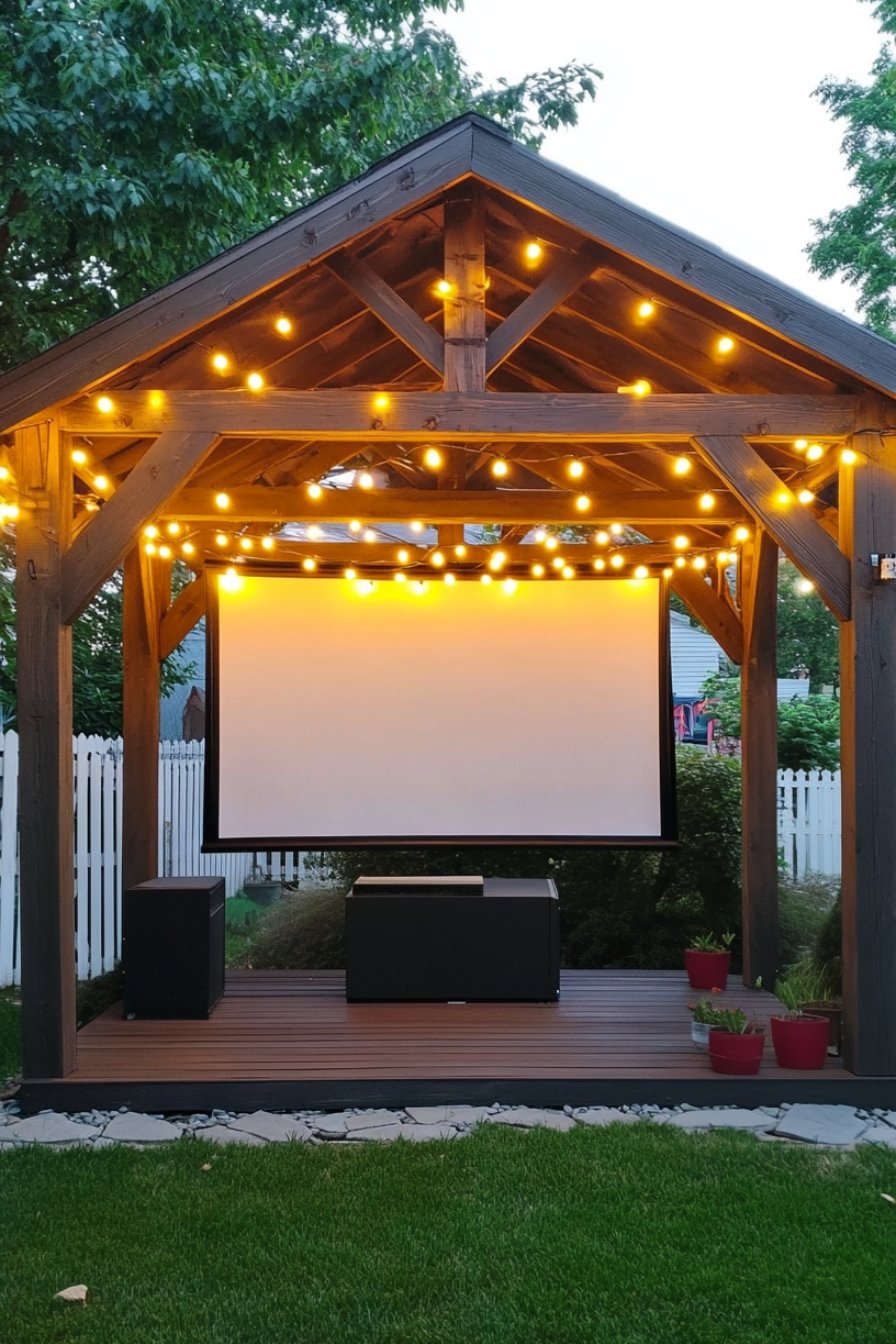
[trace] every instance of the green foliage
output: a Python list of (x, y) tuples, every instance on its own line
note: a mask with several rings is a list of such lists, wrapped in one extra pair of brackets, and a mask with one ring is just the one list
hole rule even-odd
[(344, 967), (344, 894), (334, 888), (309, 889), (303, 888), (267, 909), (257, 920), (251, 930), (248, 945), (237, 963), (257, 969), (331, 969)]
[(93, 978), (79, 981), (77, 987), (76, 1009), (77, 1023), (79, 1028), (96, 1018), (121, 1000), (123, 991), (123, 976), (121, 963), (117, 962), (113, 970)]
[(893, 171), (893, 151), (896, 117), (896, 0), (871, 0), (886, 43), (871, 70), (871, 82), (866, 84), (828, 79), (815, 92), (834, 119), (845, 127), (842, 145), (856, 195), (854, 202), (829, 214), (826, 219), (812, 221), (818, 238), (807, 249), (813, 269), (826, 278), (837, 274), (858, 287), (858, 305), (872, 329), (893, 340), (896, 335), (896, 178)]
[(572, 64), (488, 88), (464, 66), (452, 39), (429, 22), (429, 16), (456, 6), (450, 0), (270, 0), (259, 8), (243, 0), (216, 0), (212, 10), (195, 0), (16, 0), (0, 8), (0, 352), (2, 370), (142, 296), (366, 169), (371, 163), (468, 108), (499, 120), (518, 137), (537, 146), (544, 130), (575, 123), (579, 103), (594, 96), (599, 73), (588, 65)]
[(836, 997), (842, 993), (842, 903), (839, 893), (835, 903), (831, 908), (816, 937), (813, 953), (814, 964), (824, 970), (830, 993)]
[(712, 932), (706, 934), (696, 934), (690, 939), (689, 948), (693, 950), (723, 953), (729, 951), (736, 935), (732, 932), (727, 932), (718, 937)]
[[(122, 732), (122, 575), (117, 571), (73, 626), (72, 637), (73, 683), (73, 732), (115, 738)], [(16, 687), (17, 683), (17, 656), (15, 620), (14, 561), (11, 546), (0, 542), (0, 721), (5, 730), (17, 727)], [(187, 683), (195, 672), (194, 664), (182, 664), (174, 654), (161, 665), (161, 691), (163, 696), (176, 687)]]
[[(781, 965), (789, 967), (812, 951), (829, 919), (837, 898), (837, 884), (835, 880), (818, 875), (809, 874), (798, 878), (783, 875), (779, 881), (779, 948)], [(839, 956), (839, 940), (835, 956)]]
[(4, 989), (0, 994), (0, 1092), (8, 1079), (19, 1076), (21, 1068), (21, 1006), (14, 996), (14, 991)]
[(815, 591), (807, 594), (798, 589), (800, 574), (788, 559), (782, 557), (779, 564), (777, 592), (777, 667), (780, 678), (796, 676), (800, 667), (808, 670), (811, 693), (820, 693), (825, 686), (837, 686), (839, 682), (839, 624)]
[[(794, 770), (838, 770), (840, 760), (840, 706), (838, 701), (826, 696), (811, 695), (804, 699), (779, 702), (777, 715), (779, 768)], [(741, 733), (740, 710), (740, 673), (732, 675), (714, 674), (704, 683), (703, 692), (711, 703), (712, 712), (723, 735), (739, 739)]]
[(341, 892), (347, 890), (359, 874), (430, 875), (466, 874), (554, 878), (560, 895), (561, 953), (565, 965), (572, 967), (681, 967), (682, 950), (694, 934), (709, 926), (738, 928), (740, 921), (740, 773), (738, 763), (684, 747), (677, 754), (680, 848), (668, 851), (504, 848), (399, 850), (385, 849), (340, 851), (311, 856), (312, 871), (331, 876)]

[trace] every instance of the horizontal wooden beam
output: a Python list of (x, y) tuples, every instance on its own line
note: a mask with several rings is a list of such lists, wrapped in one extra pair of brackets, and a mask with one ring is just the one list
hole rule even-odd
[(113, 412), (102, 414), (91, 401), (81, 401), (60, 411), (60, 428), (93, 436), (151, 435), (169, 431), (353, 440), (372, 438), (410, 442), (562, 439), (597, 440), (646, 439), (683, 441), (698, 435), (720, 435), (754, 438), (804, 436), (835, 439), (853, 431), (854, 399), (847, 396), (740, 396), (717, 394), (654, 395), (643, 398), (614, 394), (408, 392), (359, 390), (289, 391), (271, 389), (255, 394), (237, 388), (225, 391), (115, 392)]
[(392, 287), (364, 262), (343, 253), (331, 258), (328, 263), (329, 268), (351, 292), (363, 302), (385, 326), (440, 376), (444, 373), (444, 348), (442, 338), (401, 297)]
[(202, 433), (167, 433), (161, 435), (121, 486), (81, 532), (62, 559), (62, 583), (61, 616), (65, 624), (71, 623), (84, 610), (100, 587), (121, 563), (144, 526), (153, 520), (215, 443), (215, 436)]
[(215, 506), (215, 493), (210, 489), (187, 488), (169, 500), (164, 515), (182, 522), (214, 522), (226, 531), (230, 523), (265, 522), (377, 522), (494, 522), (597, 525), (615, 521), (632, 524), (659, 522), (674, 525), (725, 526), (743, 519), (743, 511), (720, 498), (711, 516), (700, 510), (697, 495), (646, 491), (617, 494), (602, 500), (597, 492), (587, 513), (577, 509), (578, 492), (554, 490), (498, 490), (476, 491), (391, 489), (366, 491), (361, 489), (324, 489), (319, 500), (310, 499), (305, 488), (249, 486), (228, 490), (229, 506), (223, 510)]
[[(422, 546), (395, 539), (366, 543), (362, 541), (295, 541), (278, 539), (272, 552), (261, 551), (256, 537), (253, 550), (247, 553), (237, 545), (221, 548), (209, 537), (203, 543), (206, 560), (229, 561), (238, 557), (254, 563), (267, 562), (274, 564), (311, 557), (322, 566), (352, 566), (361, 570), (372, 568), (389, 569), (423, 567), (437, 575), (438, 571), (429, 558), (438, 550), (444, 555), (447, 569), (482, 568), (497, 549), (506, 556), (506, 566), (527, 566), (539, 562), (552, 570), (554, 557), (561, 557), (576, 569), (591, 568), (593, 560), (599, 555), (608, 560), (613, 553), (621, 555), (625, 565), (662, 565), (671, 560), (675, 553), (669, 543), (644, 543), (613, 548), (597, 548), (581, 543), (562, 544), (553, 552), (538, 543), (496, 542), (490, 545), (466, 545), (462, 557), (455, 556), (453, 545), (440, 541), (438, 545)], [(402, 563), (397, 559), (400, 550), (409, 552), (409, 560)], [(608, 564), (607, 574), (614, 571)]]
[(175, 651), (186, 636), (205, 614), (206, 600), (204, 576), (199, 575), (183, 588), (173, 603), (163, 615), (160, 622), (159, 639), (159, 661), (163, 661)]
[(743, 662), (743, 628), (739, 618), (731, 606), (716, 593), (704, 575), (687, 566), (673, 571), (671, 583), (673, 589), (700, 623), (717, 642), (731, 661), (739, 665)]
[(694, 441), (704, 461), (720, 474), (743, 505), (764, 528), (799, 570), (814, 583), (817, 591), (831, 611), (842, 621), (850, 618), (850, 564), (835, 542), (809, 513), (798, 504), (795, 497), (748, 443), (737, 437), (703, 436)]

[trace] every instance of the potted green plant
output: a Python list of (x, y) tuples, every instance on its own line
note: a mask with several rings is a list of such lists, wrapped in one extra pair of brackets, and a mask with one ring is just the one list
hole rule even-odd
[(787, 1011), (773, 1014), (771, 1018), (771, 1034), (777, 1062), (781, 1067), (807, 1070), (824, 1068), (830, 1036), (829, 1021), (824, 1017), (803, 1012), (802, 1005), (805, 989), (805, 979), (796, 973), (777, 982), (774, 992)]
[(717, 1072), (726, 1074), (751, 1075), (758, 1073), (763, 1054), (765, 1039), (765, 1031), (762, 1024), (751, 1018), (741, 1009), (718, 1010), (714, 1011), (718, 1020), (709, 1031), (709, 1052), (711, 1068)]
[[(692, 1013), (691, 1038), (696, 1048), (703, 1051), (708, 1050), (710, 1029), (714, 1026), (720, 1025), (718, 1011), (713, 1003), (708, 999), (702, 998), (688, 1005)], [(717, 993), (722, 992), (714, 988), (712, 992)]]
[(685, 965), (690, 987), (696, 989), (710, 990), (715, 989), (724, 990), (727, 985), (727, 979), (731, 958), (731, 948), (735, 935), (731, 932), (727, 932), (718, 937), (713, 932), (695, 936), (685, 951)]
[(833, 963), (829, 962), (819, 966), (813, 961), (800, 962), (800, 969), (804, 976), (800, 989), (800, 1009), (802, 1013), (826, 1018), (829, 1026), (828, 1054), (840, 1055), (842, 1016), (842, 1004), (839, 974), (839, 961)]

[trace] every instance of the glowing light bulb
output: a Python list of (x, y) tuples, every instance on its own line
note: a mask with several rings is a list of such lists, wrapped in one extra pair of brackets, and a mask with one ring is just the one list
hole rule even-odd
[(356, 519), (352, 519), (348, 525), (349, 531), (354, 534), (359, 534), (362, 530), (362, 523)]
[(634, 577), (637, 579), (646, 579), (649, 574), (648, 568), (644, 565), (638, 565), (634, 570)]
[(650, 318), (655, 314), (656, 306), (652, 300), (645, 299), (638, 304), (636, 310), (637, 316), (642, 320), (646, 320)]
[(446, 560), (443, 552), (437, 550), (430, 555), (430, 562), (434, 567), (439, 568), (444, 567)]
[(698, 571), (702, 571), (706, 569), (706, 560), (704, 556), (698, 556), (693, 559), (692, 564), (693, 568)]
[(543, 254), (543, 247), (536, 241), (532, 240), (526, 244), (524, 251), (526, 259), (533, 262), (539, 260)]
[(443, 277), (438, 280), (434, 287), (437, 294), (442, 297), (447, 297), (452, 293), (453, 287), (450, 281)]
[(681, 556), (675, 557), (674, 564), (675, 568), (684, 568), (687, 563), (685, 557)]
[(394, 581), (399, 583), (403, 583), (407, 581), (407, 576), (404, 571), (396, 571), (393, 576)]
[(430, 447), (425, 452), (423, 456), (423, 462), (430, 470), (438, 470), (444, 465), (444, 459), (442, 454), (436, 447)]
[(610, 540), (610, 534), (605, 530), (601, 529), (594, 534), (594, 541), (596, 545), (606, 546)]
[(547, 534), (544, 529), (538, 528), (534, 534), (534, 541), (540, 544), (544, 542)]
[(613, 569), (621, 569), (625, 563), (624, 558), (621, 554), (617, 553), (610, 557), (610, 564)]
[(553, 568), (559, 571), (563, 568), (566, 562), (562, 556), (555, 556), (551, 562)]
[(727, 550), (721, 550), (717, 552), (716, 557), (717, 562), (722, 565), (728, 565), (731, 561), (732, 557)]
[(806, 595), (810, 594), (814, 591), (815, 587), (814, 583), (810, 580), (803, 577), (798, 580), (795, 585), (796, 592), (801, 595)]
[(606, 560), (601, 557), (593, 559), (593, 567), (596, 572), (603, 572), (606, 568)]
[(253, 550), (254, 543), (253, 539), (247, 535), (240, 538), (239, 543), (240, 549), (246, 552)]
[(371, 580), (367, 579), (363, 579), (356, 582), (355, 589), (358, 594), (362, 596), (372, 595), (376, 588), (376, 584)]
[(307, 556), (302, 561), (302, 568), (307, 572), (314, 572), (317, 568), (317, 562), (313, 557)]
[(716, 349), (718, 353), (724, 355), (733, 351), (735, 344), (734, 340), (729, 336), (726, 335), (719, 338), (716, 344)]
[(371, 528), (367, 528), (364, 532), (362, 538), (363, 541), (368, 544), (376, 542), (378, 538), (375, 530)]
[(397, 556), (399, 563), (406, 564), (410, 561), (410, 553), (406, 548), (398, 549)]
[(99, 411), (104, 414), (110, 414), (114, 409), (114, 403), (110, 397), (106, 395), (102, 395), (97, 398), (96, 406)]
[(578, 511), (583, 512), (588, 511), (591, 507), (591, 500), (589, 496), (581, 493), (575, 500), (575, 506)]
[(739, 542), (744, 542), (750, 538), (750, 529), (742, 524), (735, 529), (734, 536), (735, 540)]
[(307, 497), (314, 501), (320, 500), (323, 494), (323, 488), (318, 482), (312, 482), (307, 485), (306, 490)]
[(618, 386), (616, 390), (620, 394), (632, 396), (638, 398), (642, 398), (650, 394), (652, 390), (652, 385), (648, 380), (641, 378), (631, 384)]
[(371, 490), (374, 486), (374, 476), (368, 471), (363, 471), (359, 474), (357, 483), (360, 488), (364, 490)]
[[(20, 507), (16, 504), (9, 504), (5, 506), (5, 515), (8, 520), (13, 521), (17, 520), (20, 516), (21, 512)], [(90, 501), (87, 506), (89, 511), (97, 511), (98, 507), (94, 501), (94, 508), (90, 509)]]
[(322, 538), (323, 534), (323, 530), (317, 523), (311, 523), (306, 530), (306, 535), (309, 540), (318, 540)]
[(489, 556), (488, 565), (491, 570), (496, 571), (501, 569), (507, 560), (506, 553), (500, 550), (496, 550)]
[(809, 445), (809, 441), (804, 438), (799, 438), (794, 441), (794, 447), (797, 452), (805, 452)]
[(492, 461), (490, 470), (493, 477), (497, 479), (502, 479), (507, 477), (509, 470), (508, 462), (502, 458), (497, 458)]
[(229, 508), (231, 501), (230, 497), (227, 493), (222, 491), (215, 494), (214, 500), (215, 506), (222, 510)]
[(285, 315), (281, 315), (276, 320), (274, 324), (275, 329), (280, 335), (287, 336), (291, 334), (293, 330), (293, 324), (289, 317)]
[(673, 568), (668, 566), (663, 568), (662, 572), (662, 576), (666, 579), (672, 578), (673, 572)]
[(583, 463), (579, 460), (572, 460), (567, 465), (567, 474), (572, 479), (579, 479), (583, 476), (585, 468)]
[(176, 521), (171, 521), (166, 524), (166, 531), (169, 536), (175, 537), (181, 534), (182, 528), (181, 524)]
[(422, 534), (424, 531), (424, 525), (422, 521), (416, 520), (410, 522), (410, 530), (416, 534)]
[(151, 541), (144, 543), (144, 553), (150, 556), (154, 556), (157, 552), (157, 547), (155, 543)]
[(534, 578), (542, 578), (546, 572), (543, 564), (536, 563), (531, 566), (530, 572)]
[(181, 551), (185, 556), (189, 556), (195, 553), (195, 545), (189, 541), (185, 541), (181, 547)]
[(576, 572), (572, 566), (565, 564), (561, 571), (561, 577), (567, 580), (575, 578)]
[(704, 511), (709, 511), (713, 509), (716, 503), (715, 496), (710, 492), (705, 492), (699, 497), (698, 504), (699, 508)]
[(147, 400), (150, 410), (159, 411), (164, 407), (165, 401), (165, 393), (157, 388), (148, 392), (147, 396)]
[(353, 581), (357, 578), (357, 572), (353, 567), (348, 567), (343, 571), (343, 575), (346, 580)]
[(155, 525), (151, 524), (144, 527), (143, 532), (144, 537), (151, 539), (156, 539), (159, 535), (159, 528)]
[(560, 544), (558, 540), (553, 534), (545, 537), (544, 545), (547, 550), (552, 551), (556, 550)]
[(624, 530), (622, 525), (616, 521), (610, 524), (609, 530), (612, 536), (621, 536)]
[(777, 492), (775, 496), (775, 501), (780, 507), (785, 508), (789, 506), (792, 500), (792, 496), (789, 490), (783, 489)]
[(691, 462), (689, 458), (684, 456), (680, 456), (675, 459), (673, 466), (673, 473), (678, 476), (683, 476), (689, 473), (691, 469)]
[(511, 577), (506, 577), (502, 583), (502, 590), (509, 595), (516, 592), (518, 585), (517, 580)]
[(443, 577), (444, 583), (449, 586), (453, 586), (456, 582), (456, 578), (454, 574), (450, 572), (446, 572)]
[(809, 446), (806, 451), (806, 459), (811, 462), (819, 461), (824, 456), (825, 450), (823, 446), (816, 443)]
[(379, 393), (373, 399), (373, 406), (374, 410), (381, 412), (388, 410), (390, 403), (389, 397), (384, 393)]
[(159, 546), (158, 551), (160, 558), (165, 559), (170, 559), (172, 554), (171, 548), (165, 544)]
[(74, 449), (71, 454), (71, 461), (77, 465), (82, 465), (86, 464), (88, 457), (87, 453), (82, 449)]
[(259, 391), (264, 387), (265, 383), (263, 375), (257, 371), (251, 371), (246, 378), (246, 386), (252, 391)]
[(840, 454), (840, 462), (844, 465), (854, 465), (858, 460), (858, 455), (852, 448), (844, 448)]
[(460, 543), (454, 546), (453, 551), (456, 558), (461, 559), (467, 555), (467, 547), (465, 543)]
[(492, 578), (491, 574), (485, 573), (480, 576), (480, 581), (483, 586), (488, 586), (492, 584)]
[(417, 579), (413, 581), (410, 586), (413, 593), (418, 596), (425, 594), (428, 589), (428, 585), (425, 581)]
[(110, 483), (108, 477), (103, 474), (99, 474), (94, 477), (94, 484), (96, 488), (102, 491), (108, 489)]
[(275, 542), (273, 536), (267, 535), (261, 538), (261, 547), (266, 551), (272, 551), (275, 546)]
[(220, 532), (216, 534), (215, 542), (218, 547), (227, 547), (229, 539), (226, 534)]
[(218, 373), (224, 373), (228, 371), (230, 367), (230, 360), (224, 352), (218, 351), (212, 354), (211, 361), (212, 366)]
[(673, 547), (677, 550), (685, 550), (689, 545), (689, 538), (683, 534), (678, 534), (673, 539)]
[(807, 488), (803, 488), (798, 493), (797, 498), (800, 503), (805, 505), (810, 503), (814, 500), (815, 496), (813, 492)]

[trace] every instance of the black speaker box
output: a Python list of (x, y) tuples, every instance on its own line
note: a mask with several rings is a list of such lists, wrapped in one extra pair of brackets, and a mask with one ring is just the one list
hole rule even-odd
[(189, 1019), (208, 1018), (224, 991), (225, 886), (223, 878), (171, 878), (146, 881), (123, 893), (122, 948), (124, 1013), (126, 1017), (161, 1019)]

